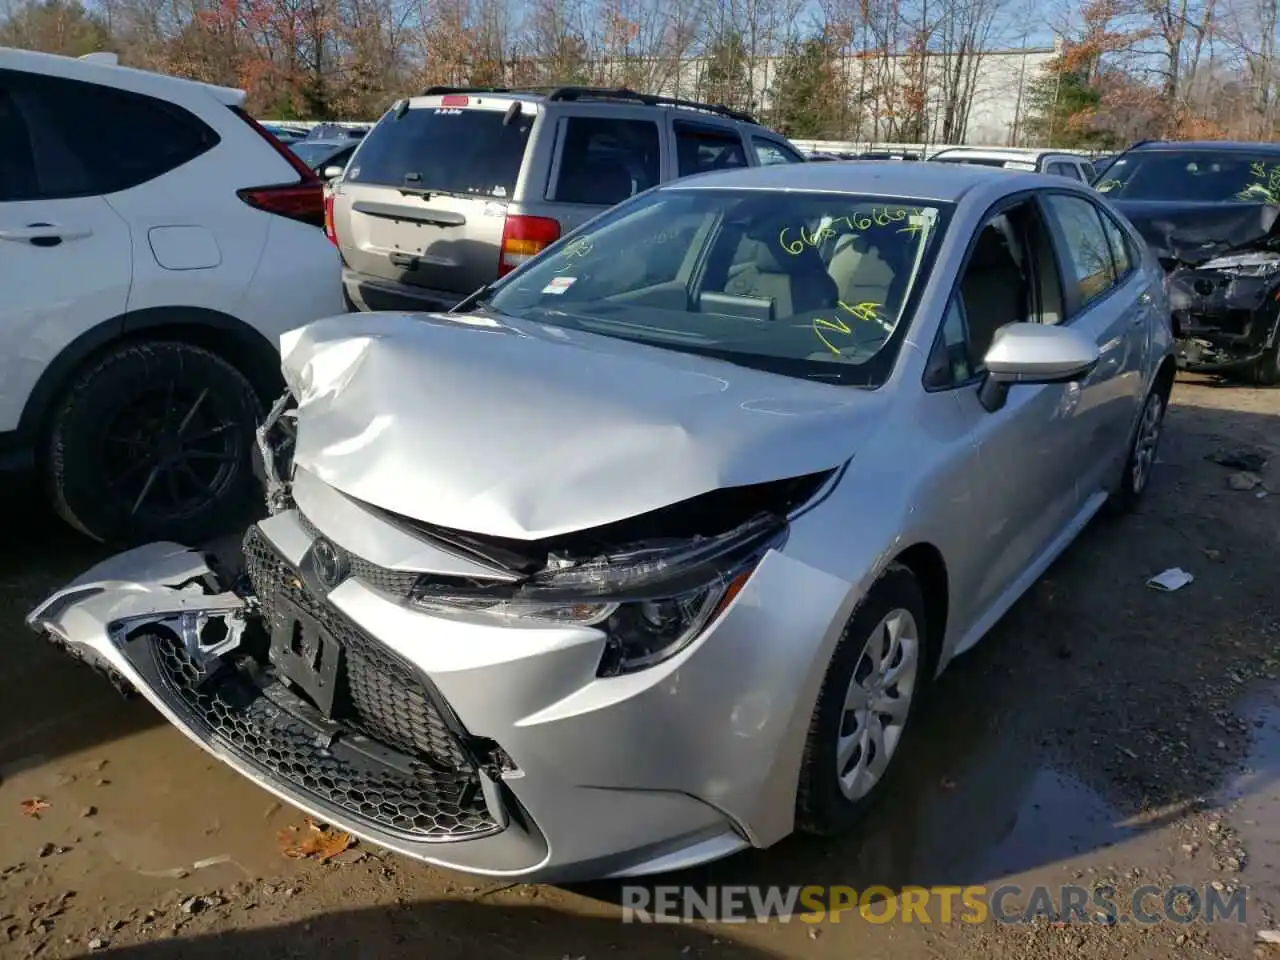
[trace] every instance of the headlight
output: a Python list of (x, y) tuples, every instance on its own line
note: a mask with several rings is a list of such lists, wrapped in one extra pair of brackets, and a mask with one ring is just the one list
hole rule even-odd
[(425, 576), (416, 584), (409, 602), (444, 617), (475, 614), (527, 625), (545, 623), (593, 627), (606, 635), (605, 649), (598, 668), (599, 676), (615, 676), (648, 668), (672, 657), (689, 645), (732, 601), (767, 551), (785, 539), (785, 520), (762, 513), (720, 536), (645, 542), (580, 561), (551, 557), (546, 569), (519, 584), (498, 586)]
[(711, 583), (669, 597), (601, 603), (558, 603), (439, 594), (418, 593), (413, 602), (417, 607), (444, 615), (474, 612), (514, 621), (596, 627), (606, 635), (606, 645), (598, 669), (599, 676), (615, 676), (648, 668), (674, 656), (700, 635), (703, 630), (735, 597), (750, 576), (753, 565), (728, 579), (718, 578)]

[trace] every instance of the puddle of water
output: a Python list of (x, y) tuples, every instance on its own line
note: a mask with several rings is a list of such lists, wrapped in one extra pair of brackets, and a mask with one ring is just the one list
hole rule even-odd
[(979, 876), (993, 878), (1013, 875), (1102, 849), (1134, 836), (1137, 831), (1120, 825), (1120, 815), (1096, 792), (1068, 775), (1044, 768), (1036, 772), (1016, 811), (1011, 829), (991, 846), (983, 857), (971, 865), (971, 871)]
[(1276, 789), (1280, 776), (1280, 689), (1250, 701), (1240, 713), (1251, 723), (1252, 743), (1244, 770), (1221, 791), (1219, 799), (1225, 804), (1233, 804), (1229, 821), (1246, 853), (1247, 860), (1241, 879), (1251, 888), (1251, 900), (1268, 905), (1274, 910), (1280, 907), (1280, 792)]

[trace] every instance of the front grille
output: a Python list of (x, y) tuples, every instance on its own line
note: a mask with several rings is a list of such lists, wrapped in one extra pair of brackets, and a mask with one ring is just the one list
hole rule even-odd
[(418, 673), (384, 645), (365, 635), (329, 604), (312, 595), (289, 564), (275, 552), (255, 525), (250, 528), (243, 545), (247, 573), (256, 593), (268, 633), (279, 623), (278, 598), (284, 598), (315, 619), (344, 649), (346, 690), (352, 710), (350, 721), (370, 735), (408, 753), (428, 758), (447, 769), (462, 769), (469, 765), (457, 740), (448, 728)]
[(179, 639), (162, 630), (138, 637), (128, 647), (130, 658), (203, 739), (222, 744), (300, 801), (382, 831), (424, 842), (454, 841), (497, 833), (503, 827), (487, 805), (478, 769), (443, 716), (447, 707), (433, 695), (427, 680), (400, 657), (359, 629), (337, 610), (311, 593), (291, 566), (276, 553), (255, 524), (243, 540), (246, 571), (256, 593), (266, 631), (281, 618), (285, 600), (313, 619), (343, 650), (331, 718), (284, 683), (248, 639), (236, 653), (214, 661), (211, 674), (189, 656)]
[[(397, 598), (409, 597), (419, 578), (418, 573), (385, 568), (350, 553), (350, 575), (374, 589)], [(299, 510), (296, 514), (300, 524), (309, 536), (314, 540), (322, 535), (318, 528)]]
[(465, 840), (495, 833), (501, 828), (489, 814), (476, 778), (463, 771), (443, 771), (412, 757), (396, 756), (359, 736), (331, 736), (339, 724), (328, 724), (277, 682), (264, 684), (242, 670), (224, 667), (209, 677), (187, 654), (180, 641), (173, 634), (158, 632), (135, 638), (134, 644), (149, 644), (153, 670), (143, 670), (159, 679), (170, 695), (168, 699), (205, 739), (220, 743), (265, 774), (267, 779), (293, 792), (319, 810), (346, 817), (367, 828), (425, 842)]

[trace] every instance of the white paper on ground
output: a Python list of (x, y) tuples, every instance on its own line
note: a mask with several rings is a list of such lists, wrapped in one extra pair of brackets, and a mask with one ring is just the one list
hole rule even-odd
[(1193, 582), (1194, 577), (1186, 571), (1175, 567), (1166, 570), (1152, 577), (1147, 581), (1147, 585), (1155, 589), (1167, 592), (1175, 591)]

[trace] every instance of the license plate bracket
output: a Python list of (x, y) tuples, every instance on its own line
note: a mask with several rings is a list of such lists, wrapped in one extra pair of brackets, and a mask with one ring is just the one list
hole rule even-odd
[(278, 671), (311, 699), (325, 718), (332, 718), (335, 699), (343, 658), (343, 648), (322, 626), (319, 621), (294, 604), (281, 599), (278, 603), (270, 639), (269, 658)]

